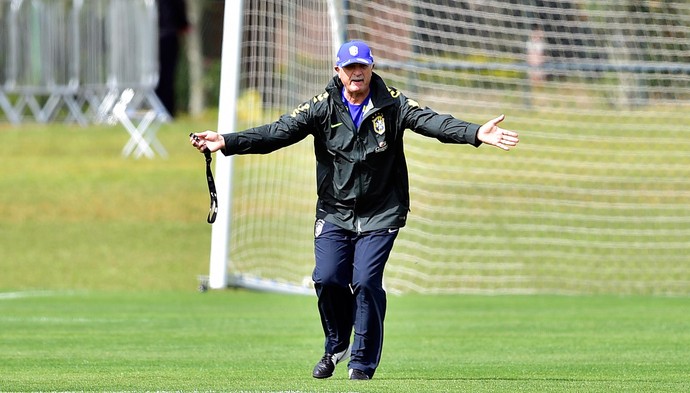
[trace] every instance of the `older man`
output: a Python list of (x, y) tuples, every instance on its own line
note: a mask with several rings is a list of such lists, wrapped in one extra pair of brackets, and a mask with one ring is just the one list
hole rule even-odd
[(442, 115), (423, 107), (394, 88), (387, 86), (382, 78), (373, 72), (374, 60), (369, 45), (360, 41), (350, 41), (340, 47), (333, 70), (337, 73), (322, 92), (273, 123), (234, 133), (220, 134), (210, 131), (195, 134), (189, 141), (199, 150), (221, 151), (226, 155), (268, 153), (312, 136), (317, 166), (317, 195), (314, 235), (315, 265), (313, 277), (325, 340), (325, 353), (313, 370), (313, 378), (327, 378), (332, 376), (337, 363), (349, 356), (349, 379), (361, 380), (372, 379), (379, 364), (383, 341), (386, 295), (382, 283), (384, 269), (399, 230), (405, 225), (410, 204), (407, 167), (403, 146), (403, 133), (408, 130), (449, 143), (479, 146), (483, 143), (508, 150), (518, 144), (518, 133), (498, 127), (503, 115), (480, 125), (459, 120), (449, 115)]

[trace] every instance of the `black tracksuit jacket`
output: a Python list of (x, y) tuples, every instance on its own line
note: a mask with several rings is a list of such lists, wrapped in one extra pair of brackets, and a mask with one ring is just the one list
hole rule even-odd
[(370, 86), (371, 98), (360, 127), (356, 128), (341, 95), (343, 86), (337, 74), (328, 84), (323, 93), (300, 105), (290, 114), (283, 115), (275, 122), (236, 133), (223, 134), (226, 143), (222, 154), (265, 154), (301, 141), (309, 135), (313, 136), (316, 161), (317, 195), (316, 218), (327, 221), (354, 232), (364, 232), (388, 228), (398, 228), (405, 225), (410, 205), (407, 165), (403, 149), (403, 133), (407, 129), (426, 136), (433, 137), (444, 143), (469, 144), (477, 147), (482, 143), (475, 138), (480, 125), (459, 120), (449, 115), (439, 114), (428, 108), (424, 108), (395, 89), (387, 86), (377, 74), (373, 73)]

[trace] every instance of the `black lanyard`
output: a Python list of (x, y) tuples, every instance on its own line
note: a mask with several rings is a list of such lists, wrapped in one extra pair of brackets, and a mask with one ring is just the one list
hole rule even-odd
[(211, 168), (211, 164), (212, 160), (211, 153), (207, 148), (204, 152), (206, 164), (206, 176), (208, 185), (210, 200), (210, 204), (209, 213), (206, 221), (210, 224), (214, 223), (215, 221), (218, 210), (218, 205), (217, 196), (213, 174)]
[[(207, 219), (207, 223), (211, 224), (215, 222), (218, 210), (218, 206), (217, 195), (215, 184), (211, 167), (212, 158), (210, 150), (207, 147), (203, 152), (205, 157), (206, 165), (206, 176), (209, 192), (210, 200), (210, 204), (209, 213)], [(194, 137), (194, 133), (190, 133), (190, 137)]]

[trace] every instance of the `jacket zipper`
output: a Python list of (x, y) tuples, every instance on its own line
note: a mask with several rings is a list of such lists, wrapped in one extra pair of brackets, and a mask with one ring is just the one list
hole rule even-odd
[[(364, 145), (364, 141), (360, 138), (359, 127), (355, 126), (355, 137), (358, 153), (358, 159), (355, 164), (355, 168), (357, 176), (358, 187), (358, 191), (357, 195), (361, 194), (363, 189), (363, 185), (361, 175), (361, 162), (363, 161), (364, 157), (365, 150)], [(356, 228), (358, 235), (362, 232), (360, 219), (356, 212), (357, 196), (355, 199), (354, 212), (356, 219)]]

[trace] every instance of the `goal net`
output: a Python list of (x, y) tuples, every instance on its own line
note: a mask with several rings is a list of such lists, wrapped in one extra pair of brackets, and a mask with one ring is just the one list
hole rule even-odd
[[(447, 145), (406, 131), (406, 141), (412, 204), (407, 227), (402, 230), (386, 268), (385, 285), (390, 292), (450, 293), (598, 293), (690, 295), (690, 17), (690, 3), (681, 0), (657, 2), (560, 0), (463, 1), (441, 0), (305, 0), (299, 1), (245, 0), (242, 9), (241, 57), (235, 60), (239, 65), (236, 131), (268, 122), (321, 92), (333, 74), (334, 53), (342, 40), (359, 39), (369, 42), (376, 62), (375, 73), (422, 105), (478, 124), (505, 113), (504, 128), (520, 131), (521, 146), (508, 153), (493, 148)], [(231, 284), (295, 289), (309, 293), (313, 266), (313, 226), (315, 201), (315, 163), (310, 139), (268, 155), (233, 157), (231, 204), (227, 229), (227, 272)]]

